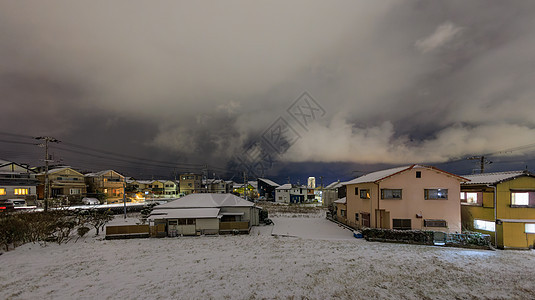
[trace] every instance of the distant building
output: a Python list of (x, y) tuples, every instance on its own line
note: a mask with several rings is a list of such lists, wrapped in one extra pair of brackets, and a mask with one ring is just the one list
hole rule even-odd
[(198, 193), (202, 192), (202, 175), (198, 174), (190, 173), (186, 173), (188, 174), (181, 174), (180, 177), (179, 183), (180, 189), (180, 193), (182, 193), (186, 195), (194, 193)]
[(280, 186), (280, 185), (273, 181), (265, 178), (258, 178), (257, 183), (258, 189), (258, 193), (260, 197), (265, 197), (266, 201), (267, 200), (275, 201), (275, 189)]
[(345, 193), (340, 193), (339, 190), (344, 190), (345, 192), (345, 188), (339, 179), (338, 181), (332, 183), (326, 186), (323, 190), (323, 206), (326, 207), (331, 207), (333, 204), (335, 200), (345, 197)]
[(105, 170), (100, 172), (88, 173), (84, 175), (87, 186), (87, 191), (91, 196), (95, 196), (103, 195), (105, 199), (101, 199), (107, 203), (111, 203), (122, 202), (126, 184), (125, 177), (121, 174), (113, 170)]
[[(50, 198), (60, 198), (75, 202), (80, 200), (87, 192), (87, 187), (84, 179), (84, 175), (68, 166), (63, 166), (48, 171), (49, 194)], [(43, 172), (36, 175), (40, 183), (37, 189), (38, 199), (44, 199), (45, 187), (45, 173)]]
[(307, 187), (310, 189), (315, 189), (316, 185), (315, 177), (310, 177), (309, 176), (308, 181)]
[(36, 173), (27, 166), (8, 161), (0, 160), (0, 199), (24, 199), (34, 204), (37, 197), (37, 187), (39, 183), (36, 177)]
[(295, 185), (289, 184), (285, 184), (280, 186), (275, 189), (275, 202), (292, 203), (304, 203), (308, 196), (308, 190), (306, 186)]

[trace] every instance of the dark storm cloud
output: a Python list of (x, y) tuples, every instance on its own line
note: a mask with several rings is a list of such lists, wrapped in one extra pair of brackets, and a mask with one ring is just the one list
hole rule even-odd
[[(325, 108), (326, 115), (312, 124), (279, 160), (294, 162), (338, 162), (373, 163), (442, 162), (452, 157), (489, 152), (531, 143), (535, 138), (534, 104), (535, 58), (532, 54), (535, 44), (535, 3), (516, 1), (458, 1), (438, 2), (416, 1), (339, 1), (334, 3), (233, 1), (224, 3), (116, 1), (73, 2), (69, 1), (36, 2), (16, 1), (0, 3), (0, 85), (5, 110), (11, 112), (0, 121), (3, 128), (35, 136), (44, 131), (65, 137), (90, 136), (97, 146), (120, 149), (126, 145), (143, 155), (148, 153), (224, 165), (227, 160), (238, 154), (280, 116), (286, 116), (286, 110), (305, 89)], [(15, 113), (19, 110), (26, 111), (22, 119)], [(23, 120), (24, 128), (12, 125)], [(114, 142), (124, 136), (124, 143)], [(99, 126), (91, 126), (90, 118)]]

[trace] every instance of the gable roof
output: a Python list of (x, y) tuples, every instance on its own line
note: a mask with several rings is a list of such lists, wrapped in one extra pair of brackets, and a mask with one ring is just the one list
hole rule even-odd
[(463, 177), (447, 172), (431, 166), (427, 166), (423, 165), (413, 164), (414, 165), (393, 168), (379, 171), (373, 172), (343, 183), (343, 185), (355, 184), (362, 183), (376, 183), (396, 175), (412, 169), (422, 168), (434, 170), (456, 178), (462, 181), (470, 181)]
[[(67, 170), (70, 170), (78, 174), (83, 177), (84, 175), (77, 171), (73, 169), (69, 166), (63, 166), (65, 167), (61, 167), (49, 170), (48, 173), (48, 174), (52, 174), (60, 172)], [(45, 173), (46, 172), (42, 172), (37, 175), (44, 175)]]
[(283, 190), (292, 189), (292, 184), (286, 183), (288, 184), (284, 184), (276, 188), (276, 190)]
[(154, 207), (154, 210), (159, 209), (166, 209), (189, 208), (210, 208), (233, 207), (253, 207), (254, 203), (251, 202), (244, 199), (231, 194), (209, 193), (197, 193), (193, 194), (190, 194), (181, 198), (172, 201), (165, 204)]
[(258, 180), (260, 180), (266, 183), (271, 186), (277, 187), (281, 186), (280, 185), (271, 180), (264, 178), (258, 178)]
[(524, 176), (528, 176), (535, 177), (534, 175), (527, 171), (508, 171), (504, 172), (500, 172), (488, 173), (469, 175), (463, 175), (467, 179), (471, 181), (467, 182), (463, 182), (463, 185), (491, 184), (496, 184), (513, 179)]
[(120, 176), (124, 177), (123, 175), (118, 172), (114, 170), (109, 169), (107, 170), (100, 171), (98, 172), (88, 173), (83, 176), (90, 177), (97, 177), (105, 175), (106, 173), (111, 172), (118, 174)]
[(326, 186), (325, 189), (334, 189), (339, 187), (343, 185), (344, 183), (339, 180), (337, 181), (336, 181)]

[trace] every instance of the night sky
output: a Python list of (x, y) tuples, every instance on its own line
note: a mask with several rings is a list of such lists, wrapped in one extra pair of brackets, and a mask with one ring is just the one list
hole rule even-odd
[(466, 158), (485, 155), (488, 160), (484, 171), (535, 169), (535, 1), (228, 1), (214, 2), (184, 1), (0, 1), (0, 89), (2, 116), (0, 120), (0, 159), (35, 165), (43, 164), (44, 149), (36, 146), (35, 136), (52, 136), (63, 142), (50, 146), (54, 161), (85, 171), (114, 169), (139, 179), (172, 178), (176, 173), (205, 171), (208, 175), (241, 181), (245, 170), (250, 179), (262, 175), (281, 183), (305, 183), (308, 176), (322, 177), (325, 184), (385, 168), (414, 163), (430, 164), (461, 175), (479, 171), (479, 161)]

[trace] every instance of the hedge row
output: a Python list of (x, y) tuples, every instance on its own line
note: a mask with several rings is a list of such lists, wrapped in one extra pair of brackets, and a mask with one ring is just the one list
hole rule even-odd
[(433, 231), (405, 230), (393, 230), (389, 229), (367, 228), (363, 228), (362, 233), (364, 238), (369, 241), (391, 241), (407, 243), (429, 244), (432, 245), (433, 243)]

